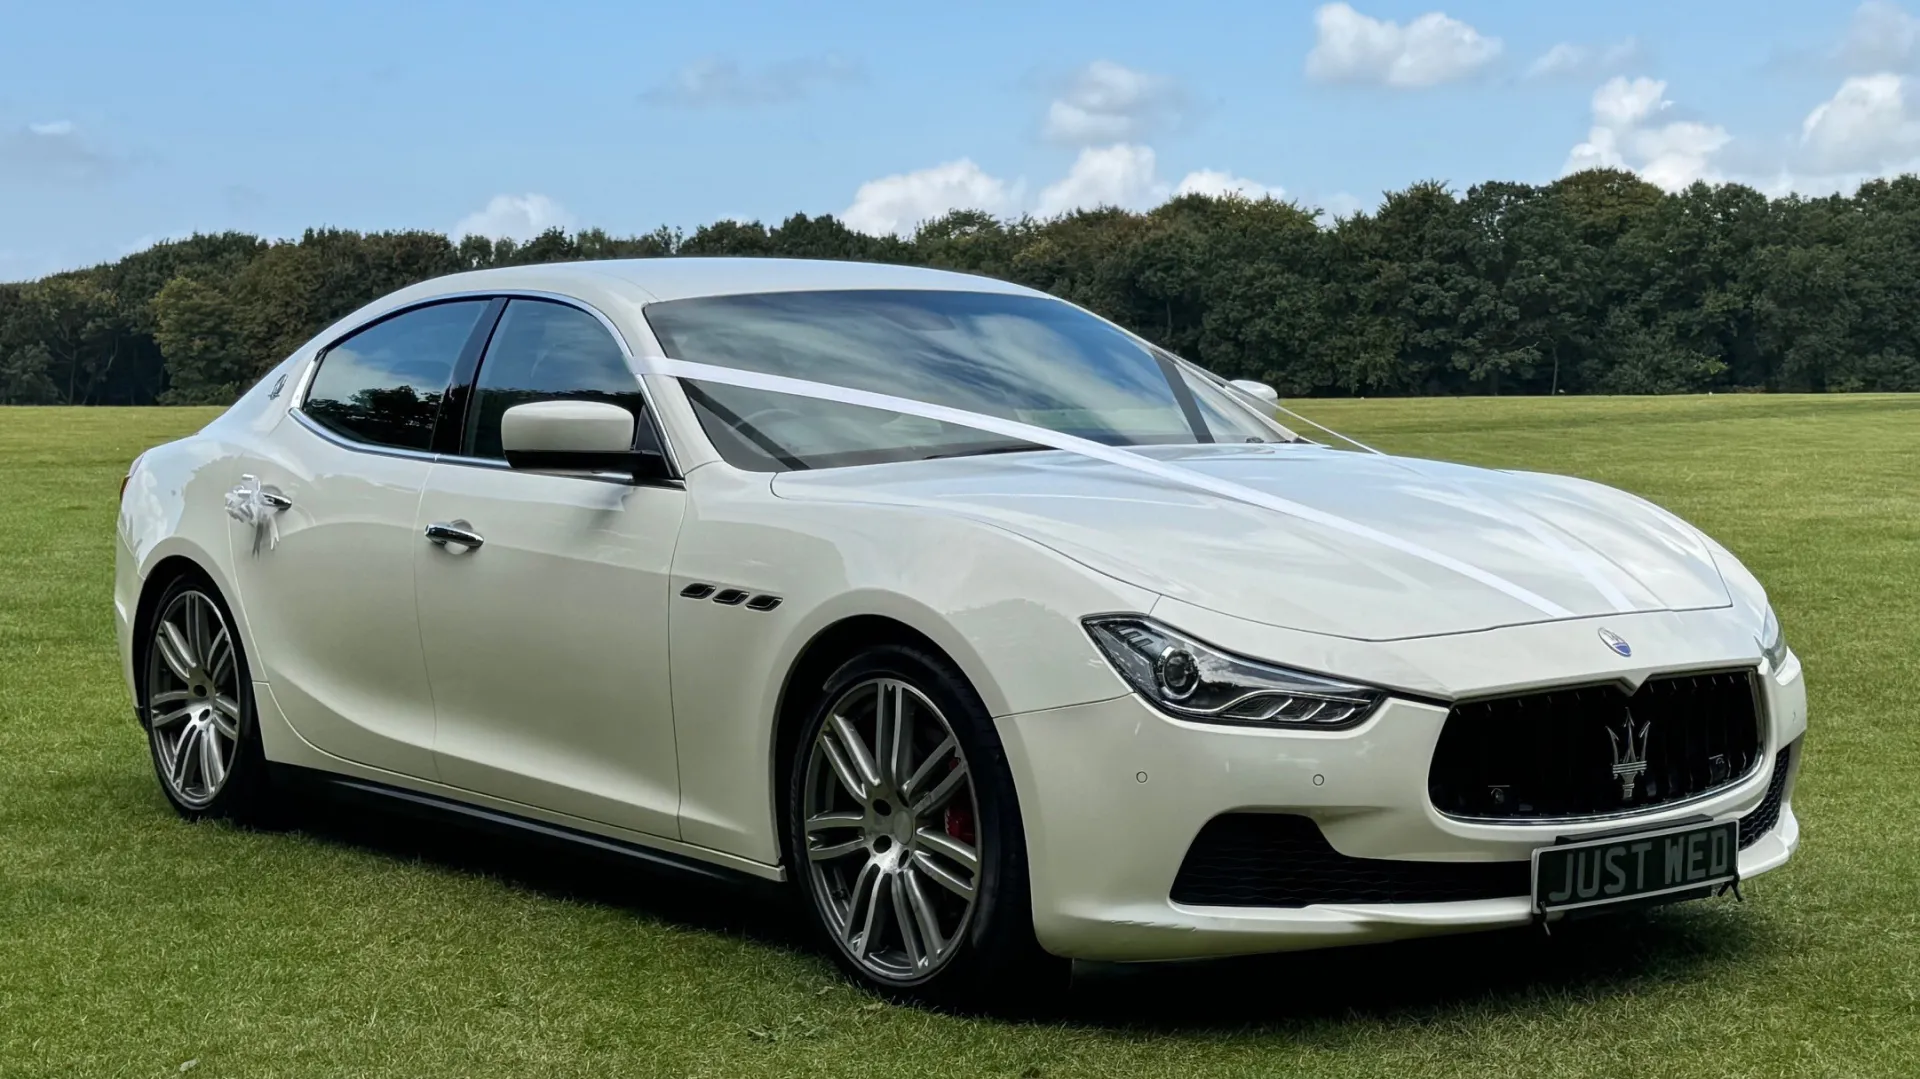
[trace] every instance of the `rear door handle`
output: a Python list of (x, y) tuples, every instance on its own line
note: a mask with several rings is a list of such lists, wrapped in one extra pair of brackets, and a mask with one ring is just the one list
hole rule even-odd
[(451, 522), (435, 522), (427, 525), (424, 530), (424, 534), (428, 541), (443, 547), (452, 544), (468, 550), (478, 549), (484, 544), (484, 538), (473, 530), (469, 522), (457, 519)]

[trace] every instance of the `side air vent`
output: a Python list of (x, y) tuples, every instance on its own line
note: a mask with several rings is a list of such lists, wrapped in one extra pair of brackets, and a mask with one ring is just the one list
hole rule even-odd
[(744, 606), (748, 609), (763, 612), (773, 610), (781, 604), (782, 597), (770, 594), (753, 594), (739, 588), (720, 588), (710, 583), (696, 582), (684, 586), (678, 595), (684, 598), (699, 600), (711, 598), (713, 602), (726, 606)]

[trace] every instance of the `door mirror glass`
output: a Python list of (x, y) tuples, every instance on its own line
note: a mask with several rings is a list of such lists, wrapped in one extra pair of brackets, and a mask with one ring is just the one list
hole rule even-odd
[(533, 471), (590, 472), (616, 472), (644, 480), (666, 476), (665, 461), (658, 451), (634, 449), (635, 419), (631, 412), (621, 406), (599, 401), (554, 400), (522, 404), (506, 409), (500, 420), (500, 437), (506, 460), (512, 468)]

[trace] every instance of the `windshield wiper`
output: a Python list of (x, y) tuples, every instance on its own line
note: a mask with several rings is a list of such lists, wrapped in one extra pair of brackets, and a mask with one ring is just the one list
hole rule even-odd
[(1030, 443), (1011, 445), (991, 446), (967, 450), (929, 454), (916, 459), (920, 460), (948, 459), (982, 455), (1037, 451), (1050, 449), (1046, 446)]

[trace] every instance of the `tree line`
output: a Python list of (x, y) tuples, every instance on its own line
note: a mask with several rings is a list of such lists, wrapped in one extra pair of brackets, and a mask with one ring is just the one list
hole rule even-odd
[(1225, 376), (1265, 380), (1287, 396), (1920, 390), (1920, 177), (1871, 181), (1849, 196), (1769, 198), (1748, 186), (1700, 184), (1669, 194), (1624, 171), (1594, 169), (1542, 185), (1485, 182), (1460, 194), (1435, 181), (1388, 194), (1378, 209), (1327, 223), (1294, 202), (1183, 196), (1144, 213), (1100, 208), (1042, 220), (957, 211), (924, 224), (911, 237), (865, 236), (830, 216), (795, 215), (775, 227), (732, 221), (630, 237), (552, 230), (525, 243), (430, 233), (312, 229), (294, 241), (231, 232), (163, 242), (109, 264), (0, 287), (0, 404), (226, 403), (322, 327), (384, 293), (436, 275), (495, 266), (579, 259), (721, 255), (851, 259), (945, 267), (1019, 282), (1079, 303)]

